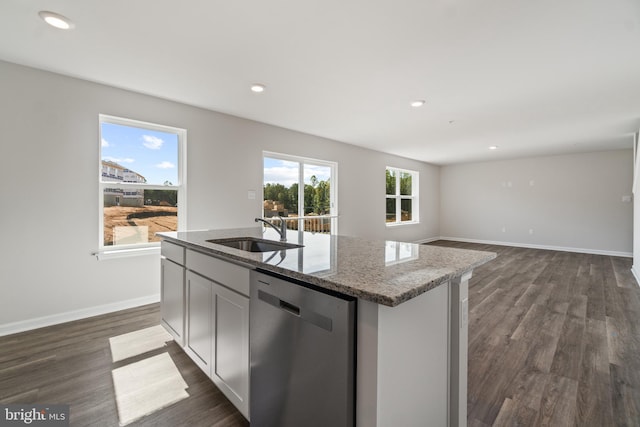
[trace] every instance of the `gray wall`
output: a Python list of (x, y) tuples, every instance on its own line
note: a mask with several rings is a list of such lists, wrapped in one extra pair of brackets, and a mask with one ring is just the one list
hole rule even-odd
[(477, 240), (546, 247), (567, 248), (584, 251), (630, 255), (632, 251), (632, 229), (633, 203), (622, 201), (623, 195), (631, 195), (633, 155), (632, 150), (613, 151), (446, 166), (441, 168), (441, 236)]
[[(411, 241), (436, 237), (439, 230), (439, 168), (435, 166), (164, 100), (0, 61), (0, 124), (2, 142), (0, 146), (1, 223), (0, 234), (3, 240), (0, 267), (1, 286), (0, 331), (10, 323), (51, 316), (59, 320), (157, 298), (159, 293), (159, 256), (148, 256), (98, 261), (90, 254), (98, 248), (98, 117), (101, 113), (188, 129), (188, 229), (225, 228), (254, 225), (253, 218), (261, 214), (261, 201), (247, 199), (247, 190), (261, 191), (262, 183), (262, 151), (266, 150), (338, 162), (340, 233), (375, 238)], [(420, 171), (421, 224), (391, 228), (385, 228), (385, 169), (387, 165)]]

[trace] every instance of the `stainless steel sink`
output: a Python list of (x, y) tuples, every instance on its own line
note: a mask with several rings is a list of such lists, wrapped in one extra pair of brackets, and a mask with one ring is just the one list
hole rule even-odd
[(207, 242), (221, 245), (250, 252), (262, 252), (277, 251), (289, 249), (294, 249), (303, 247), (303, 246), (291, 243), (281, 242), (249, 237), (243, 237), (239, 238), (235, 238), (215, 239), (207, 240)]

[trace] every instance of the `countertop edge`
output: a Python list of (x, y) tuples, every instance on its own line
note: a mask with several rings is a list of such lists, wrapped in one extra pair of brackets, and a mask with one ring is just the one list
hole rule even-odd
[(460, 269), (455, 270), (423, 284), (417, 285), (410, 289), (393, 296), (383, 295), (362, 289), (357, 289), (320, 277), (294, 271), (276, 266), (271, 265), (242, 256), (242, 251), (233, 248), (219, 250), (212, 247), (204, 246), (162, 233), (157, 234), (161, 238), (189, 249), (249, 268), (258, 268), (264, 271), (269, 271), (287, 277), (303, 281), (322, 288), (389, 307), (395, 307), (441, 285), (465, 274), (479, 266), (496, 258), (497, 254), (492, 252), (476, 251), (486, 253), (485, 257)]

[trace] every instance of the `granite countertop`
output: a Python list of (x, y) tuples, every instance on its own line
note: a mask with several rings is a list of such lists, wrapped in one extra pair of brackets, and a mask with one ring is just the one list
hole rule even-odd
[(249, 228), (157, 233), (164, 239), (207, 254), (303, 281), (323, 288), (391, 307), (398, 305), (467, 272), (495, 258), (495, 253), (380, 240), (372, 240), (354, 237), (288, 230), (287, 241), (305, 246), (300, 248), (259, 253), (253, 253), (208, 242), (206, 240), (236, 237), (252, 237), (278, 241), (279, 235), (271, 228), (251, 227)]

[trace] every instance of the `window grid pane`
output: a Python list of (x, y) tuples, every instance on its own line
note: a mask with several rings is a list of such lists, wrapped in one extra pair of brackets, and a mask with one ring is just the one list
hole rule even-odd
[(386, 169), (386, 194), (389, 195), (396, 195), (396, 180), (395, 171), (388, 169)]
[(330, 215), (330, 186), (331, 168), (327, 166), (314, 165), (310, 164), (303, 164), (304, 188), (304, 215)]
[(400, 195), (412, 195), (412, 174), (405, 172), (400, 172)]
[(263, 210), (263, 216), (266, 218), (281, 216), (286, 217), (297, 217), (299, 208), (299, 189), (298, 178), (300, 171), (300, 163), (265, 157), (264, 162)]
[(390, 223), (396, 222), (396, 199), (394, 198), (387, 198), (386, 201), (386, 222), (388, 223), (392, 222)]
[(412, 218), (412, 199), (400, 199), (400, 203), (401, 205), (400, 209), (401, 219), (399, 219), (403, 222), (410, 221), (414, 220)]

